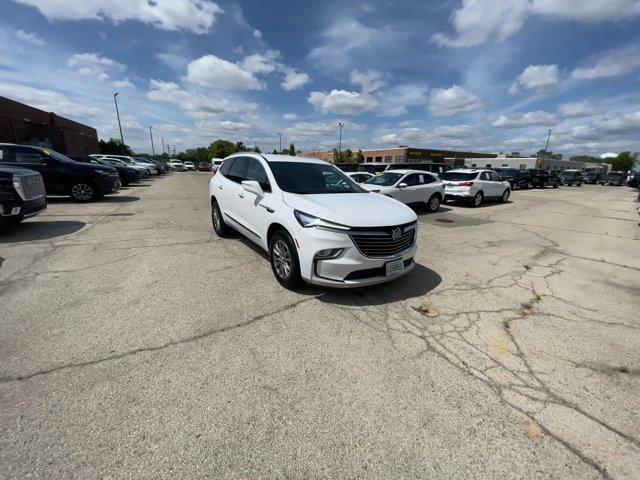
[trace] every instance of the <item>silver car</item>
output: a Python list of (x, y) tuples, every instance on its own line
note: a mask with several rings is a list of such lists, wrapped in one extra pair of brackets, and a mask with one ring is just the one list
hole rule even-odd
[(509, 183), (503, 180), (496, 172), (486, 169), (453, 169), (439, 175), (445, 186), (445, 200), (465, 200), (470, 202), (473, 207), (478, 207), (483, 203), (485, 199), (492, 198), (499, 199), (502, 203), (506, 203), (509, 199), (511, 188)]

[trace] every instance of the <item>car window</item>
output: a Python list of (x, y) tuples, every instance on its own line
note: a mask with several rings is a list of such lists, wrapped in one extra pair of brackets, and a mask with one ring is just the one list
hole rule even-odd
[(313, 163), (290, 161), (277, 161), (268, 163), (277, 184), (281, 190), (291, 193), (302, 194), (366, 193), (355, 182), (344, 173), (332, 165), (320, 163)]
[(489, 174), (486, 172), (482, 172), (480, 176), (480, 180), (490, 180)]
[(365, 182), (366, 184), (384, 186), (391, 186), (397, 183), (400, 178), (403, 177), (401, 173), (392, 172), (388, 170), (380, 175), (371, 177)]
[(421, 179), (421, 181), (420, 183), (424, 184), (428, 184), (436, 182), (436, 178), (434, 175), (428, 174), (423, 174), (425, 175), (420, 175)]
[(26, 148), (21, 148), (19, 147), (14, 149), (14, 158), (16, 163), (24, 163), (31, 164), (44, 163), (47, 157), (37, 150)]
[(409, 186), (415, 186), (419, 184), (419, 181), (418, 174), (410, 174), (408, 175), (402, 179), (401, 183), (405, 183)]
[(219, 171), (222, 175), (226, 176), (230, 175), (229, 174), (230, 169), (234, 162), (235, 158), (230, 158), (232, 159), (227, 160), (220, 166)]
[(4, 162), (11, 163), (15, 162), (13, 152), (10, 148), (4, 147), (0, 147), (0, 162)]
[(246, 179), (246, 176), (249, 165), (249, 157), (237, 157), (231, 167), (227, 176), (231, 180), (239, 183)]
[(449, 171), (440, 175), (440, 179), (448, 181), (465, 181), (474, 180), (477, 176), (477, 172), (461, 172)]
[(498, 174), (494, 172), (490, 172), (489, 175), (491, 180), (494, 181), (501, 182), (502, 180)]
[(249, 164), (247, 170), (246, 176), (246, 180), (252, 180), (257, 181), (265, 192), (270, 192), (271, 189), (267, 175), (265, 170), (258, 160), (253, 158), (249, 158)]

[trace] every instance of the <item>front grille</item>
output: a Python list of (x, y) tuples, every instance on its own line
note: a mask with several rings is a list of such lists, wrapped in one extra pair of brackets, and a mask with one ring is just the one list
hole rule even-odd
[[(358, 249), (364, 256), (372, 258), (381, 258), (394, 256), (412, 247), (414, 243), (417, 224), (418, 223), (414, 222), (409, 224), (393, 227), (376, 228), (366, 229), (360, 229), (350, 234), (352, 240)], [(397, 239), (393, 240), (393, 231), (399, 228), (400, 234)]]
[(38, 174), (36, 175), (20, 175), (20, 184), (22, 188), (22, 195), (24, 200), (31, 200), (39, 198), (46, 195), (43, 181), (41, 176)]

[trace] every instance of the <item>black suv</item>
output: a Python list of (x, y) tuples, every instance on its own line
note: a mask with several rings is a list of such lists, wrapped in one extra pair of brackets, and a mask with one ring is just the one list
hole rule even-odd
[(559, 173), (564, 185), (581, 187), (582, 183), (584, 183), (584, 178), (582, 172), (578, 170), (565, 170)]
[(548, 170), (540, 169), (534, 169), (530, 170), (532, 177), (531, 182), (534, 187), (541, 188), (545, 188), (548, 186), (553, 186), (553, 188), (558, 188), (562, 181), (558, 175), (554, 172)]
[(108, 166), (115, 168), (119, 176), (121, 185), (126, 186), (130, 184), (139, 182), (141, 178), (141, 172), (131, 167), (112, 164), (104, 160), (88, 156), (70, 156), (68, 157), (77, 162)]
[(599, 183), (602, 177), (601, 173), (597, 172), (586, 172), (584, 175), (584, 179), (585, 183), (590, 184), (595, 184)]
[(47, 195), (69, 195), (74, 201), (85, 202), (95, 200), (106, 194), (117, 190), (120, 185), (118, 174), (114, 167), (78, 163), (52, 150), (44, 148), (11, 144), (0, 144), (0, 165), (32, 169), (40, 173), (43, 179)]
[(26, 218), (32, 217), (44, 211), (47, 205), (44, 183), (40, 174), (32, 170), (20, 168), (0, 166), (0, 225), (11, 224), (16, 224)]
[(443, 173), (453, 168), (443, 163), (393, 163), (388, 166), (386, 170), (414, 170), (425, 171), (437, 174)]
[(614, 171), (609, 173), (599, 181), (600, 185), (605, 185), (607, 184), (617, 186), (621, 186), (625, 184), (626, 176), (623, 172), (618, 172)]
[(509, 182), (512, 190), (521, 189), (529, 189), (532, 185), (533, 177), (530, 171), (526, 169), (504, 168), (499, 168), (495, 170), (503, 180)]

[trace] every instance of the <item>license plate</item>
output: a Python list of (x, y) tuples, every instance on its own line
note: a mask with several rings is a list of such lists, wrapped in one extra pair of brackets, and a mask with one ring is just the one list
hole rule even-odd
[(386, 263), (385, 266), (386, 272), (386, 276), (389, 276), (396, 275), (404, 271), (404, 262), (401, 258), (397, 260), (391, 261)]

